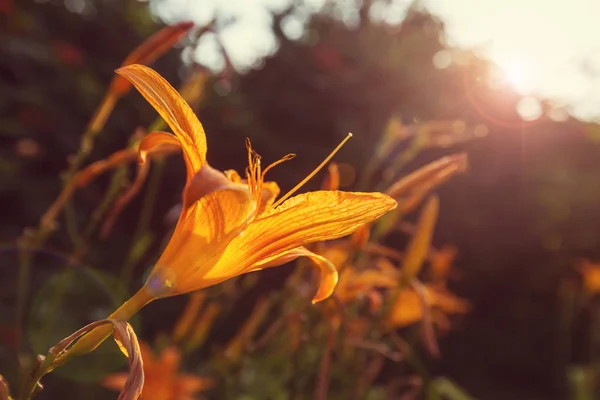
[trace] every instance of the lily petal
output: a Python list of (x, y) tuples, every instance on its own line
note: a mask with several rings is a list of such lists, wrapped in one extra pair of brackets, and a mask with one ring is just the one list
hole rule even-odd
[(178, 294), (200, 289), (209, 286), (200, 278), (219, 261), (228, 244), (244, 230), (254, 217), (256, 210), (256, 204), (252, 195), (246, 185), (230, 183), (228, 185), (203, 196), (184, 209), (174, 235), (156, 265), (146, 283), (153, 292), (160, 297)]
[(288, 251), (309, 243), (339, 238), (350, 234), (364, 224), (372, 221), (396, 207), (396, 201), (381, 193), (362, 193), (331, 191), (318, 191), (298, 195), (284, 202), (280, 207), (267, 211), (246, 228), (243, 234), (235, 238), (227, 248), (220, 262), (208, 272), (204, 278), (218, 283), (228, 278), (251, 270), (261, 263)]
[(181, 148), (181, 144), (177, 137), (169, 133), (160, 131), (154, 131), (144, 136), (138, 147), (138, 163), (146, 163), (148, 155), (155, 153), (176, 151), (174, 150)]
[(205, 133), (202, 125), (190, 107), (174, 88), (154, 70), (139, 64), (134, 64), (120, 68), (116, 72), (131, 82), (136, 88), (155, 109), (167, 123), (181, 143), (187, 168), (188, 180), (192, 178), (201, 168), (205, 164), (207, 147)]
[(299, 257), (307, 257), (320, 269), (320, 275), (319, 288), (316, 294), (312, 300), (313, 304), (328, 298), (333, 292), (338, 281), (338, 273), (336, 267), (327, 259), (302, 247), (298, 247), (261, 261), (260, 263), (254, 265), (252, 269), (254, 271), (281, 265), (292, 261)]

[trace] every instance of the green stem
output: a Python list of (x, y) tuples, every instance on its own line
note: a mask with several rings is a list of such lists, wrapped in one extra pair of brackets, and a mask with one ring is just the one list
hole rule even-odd
[[(68, 350), (60, 357), (55, 362), (54, 367), (62, 365), (72, 359), (73, 357), (89, 353), (95, 349), (106, 339), (110, 336), (114, 328), (110, 325), (104, 325), (94, 329), (88, 333), (79, 340)], [(135, 294), (108, 317), (108, 319), (113, 319), (123, 321), (127, 321), (142, 308), (153, 300), (154, 298), (144, 285), (136, 294)]]

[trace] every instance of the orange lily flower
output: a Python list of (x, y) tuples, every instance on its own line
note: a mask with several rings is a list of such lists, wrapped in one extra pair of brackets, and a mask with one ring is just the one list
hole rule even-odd
[(171, 241), (148, 278), (145, 289), (151, 299), (185, 293), (207, 287), (241, 274), (283, 264), (301, 256), (311, 258), (321, 269), (322, 282), (314, 301), (322, 300), (330, 295), (337, 281), (336, 268), (323, 257), (309, 251), (302, 246), (308, 243), (333, 239), (350, 234), (362, 225), (379, 217), (396, 206), (396, 201), (381, 193), (355, 193), (336, 191), (321, 191), (302, 194), (285, 201), (300, 185), (275, 202), (279, 189), (275, 182), (264, 182), (265, 173), (274, 166), (291, 158), (287, 156), (272, 164), (262, 171), (260, 158), (247, 142), (249, 164), (246, 183), (233, 171), (221, 172), (210, 167), (206, 161), (206, 139), (203, 127), (188, 105), (164, 78), (151, 69), (141, 65), (130, 65), (116, 71), (130, 81), (159, 113), (176, 135), (158, 132), (147, 135), (140, 145), (140, 160), (144, 163), (147, 153), (156, 146), (167, 144), (180, 144), (187, 168), (187, 181), (183, 196), (183, 209)]
[[(163, 350), (157, 359), (147, 343), (140, 343), (140, 349), (142, 354), (144, 374), (144, 386), (140, 400), (187, 400), (196, 399), (195, 395), (199, 392), (208, 390), (214, 386), (214, 382), (210, 379), (187, 374), (178, 374), (181, 358), (179, 351), (174, 347), (170, 347)], [(124, 386), (127, 379), (127, 373), (116, 373), (108, 376), (103, 379), (101, 385), (109, 389), (120, 391)]]
[(469, 302), (456, 296), (441, 285), (424, 285), (424, 299), (422, 299), (414, 289), (406, 289), (399, 293), (388, 317), (390, 324), (398, 328), (405, 327), (416, 323), (423, 319), (424, 315), (424, 310), (423, 305), (429, 308), (433, 321), (444, 331), (449, 329), (450, 325), (447, 314), (465, 314), (469, 312), (471, 308)]
[[(330, 296), (338, 280), (337, 270), (333, 264), (323, 257), (310, 251), (303, 246), (310, 243), (334, 239), (351, 234), (364, 224), (371, 222), (397, 206), (396, 201), (384, 194), (335, 191), (315, 191), (288, 198), (329, 161), (345, 141), (341, 143), (320, 166), (288, 193), (276, 201), (279, 191), (277, 183), (264, 181), (265, 173), (274, 166), (292, 158), (290, 154), (262, 170), (260, 158), (247, 142), (249, 166), (246, 171), (246, 182), (235, 171), (219, 172), (206, 162), (207, 143), (203, 127), (189, 106), (169, 83), (152, 69), (141, 65), (130, 65), (119, 69), (117, 73), (129, 80), (156, 110), (172, 129), (174, 135), (163, 132), (153, 132), (145, 136), (140, 144), (139, 157), (141, 163), (145, 162), (149, 152), (156, 146), (177, 145), (181, 147), (187, 170), (187, 179), (183, 194), (183, 207), (172, 238), (151, 272), (144, 286), (129, 300), (109, 317), (114, 319), (127, 320), (141, 308), (154, 299), (191, 292), (214, 285), (241, 274), (281, 265), (300, 257), (309, 257), (321, 270), (321, 282), (313, 302), (318, 302)], [(111, 332), (96, 331), (81, 339), (72, 349), (75, 354), (91, 351)]]

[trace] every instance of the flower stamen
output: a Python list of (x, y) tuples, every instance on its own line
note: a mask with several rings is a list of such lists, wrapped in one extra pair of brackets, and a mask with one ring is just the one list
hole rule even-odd
[(273, 209), (281, 204), (291, 196), (320, 171), (333, 157), (349, 139), (353, 136), (352, 133), (348, 133), (348, 134), (337, 146), (312, 172), (293, 188), (282, 197), (273, 204)]
[(290, 160), (294, 158), (295, 158), (296, 154), (292, 153), (291, 153), (272, 163), (264, 169), (261, 175), (261, 178), (264, 182), (264, 178), (267, 172), (274, 167), (282, 163)]

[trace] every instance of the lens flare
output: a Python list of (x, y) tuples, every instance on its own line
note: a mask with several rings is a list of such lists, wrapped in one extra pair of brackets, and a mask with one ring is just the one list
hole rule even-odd
[(508, 84), (518, 91), (523, 94), (530, 93), (534, 87), (534, 69), (531, 63), (529, 63), (523, 60), (510, 60), (505, 62), (498, 62), (500, 69), (501, 69)]

